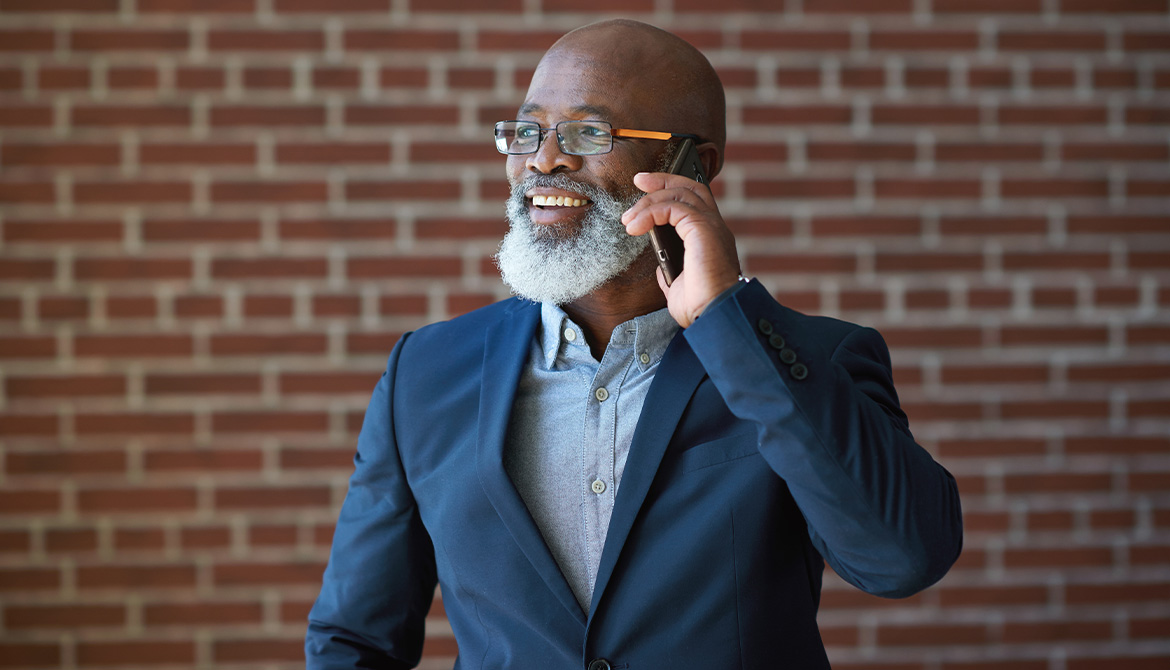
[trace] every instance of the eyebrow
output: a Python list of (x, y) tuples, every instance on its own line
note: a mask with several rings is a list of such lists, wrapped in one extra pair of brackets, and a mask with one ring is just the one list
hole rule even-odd
[[(590, 105), (578, 105), (569, 110), (573, 115), (591, 116), (601, 120), (609, 119), (613, 115), (612, 110), (604, 106)], [(545, 110), (542, 106), (536, 103), (525, 103), (518, 109), (518, 114), (523, 115), (528, 114), (533, 115), (538, 114)]]

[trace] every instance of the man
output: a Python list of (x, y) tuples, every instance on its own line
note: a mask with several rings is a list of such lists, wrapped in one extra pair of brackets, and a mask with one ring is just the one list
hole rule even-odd
[[(701, 53), (669, 33), (635, 22), (613, 20), (568, 33), (541, 59), (516, 122), (496, 126), (513, 191), (507, 207), (511, 228), (496, 260), (518, 297), (407, 335), (396, 346), (367, 411), (321, 594), (311, 613), (306, 646), (309, 668), (411, 668), (421, 657), (423, 622), (437, 580), (460, 652), (457, 668), (557, 669), (820, 668), (829, 666), (815, 623), (824, 560), (844, 579), (870, 593), (893, 597), (909, 595), (939, 580), (960, 553), (962, 524), (954, 480), (913, 441), (893, 390), (887, 350), (876, 332), (832, 319), (803, 316), (777, 303), (759, 283), (740, 281), (735, 244), (706, 185), (662, 171), (684, 135), (695, 136), (707, 175), (719, 173), (724, 149), (724, 102), (718, 77)], [(668, 287), (644, 238), (655, 225), (675, 227), (685, 246), (685, 269)]]

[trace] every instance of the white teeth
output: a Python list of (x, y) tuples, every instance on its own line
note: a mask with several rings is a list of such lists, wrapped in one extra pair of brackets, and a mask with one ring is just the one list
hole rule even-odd
[(589, 201), (585, 200), (562, 196), (550, 196), (534, 195), (532, 199), (533, 204), (537, 206), (559, 206), (578, 207), (582, 206)]

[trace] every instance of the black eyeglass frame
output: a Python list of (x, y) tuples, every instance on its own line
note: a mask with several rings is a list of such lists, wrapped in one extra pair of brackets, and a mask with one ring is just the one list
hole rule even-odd
[[(504, 120), (495, 123), (496, 147), (499, 153), (507, 155), (528, 155), (537, 153), (547, 133), (556, 131), (558, 147), (563, 154), (580, 156), (603, 155), (613, 150), (613, 137), (640, 139), (650, 139), (664, 141), (675, 139), (686, 139), (699, 140), (698, 135), (654, 131), (614, 128), (609, 122), (597, 120), (579, 120), (561, 121), (553, 127), (541, 127), (537, 122), (520, 120)], [(585, 153), (581, 152), (567, 151), (563, 143), (564, 139), (559, 127), (567, 124), (599, 124), (608, 126), (610, 139), (608, 147), (603, 151)], [(502, 150), (499, 136), (500, 126), (505, 123), (524, 124), (529, 127), (534, 127), (539, 133), (536, 144), (531, 151), (517, 152)]]

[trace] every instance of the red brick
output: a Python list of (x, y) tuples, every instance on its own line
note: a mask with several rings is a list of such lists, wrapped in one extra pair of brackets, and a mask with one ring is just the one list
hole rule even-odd
[(71, 111), (73, 124), (77, 126), (138, 128), (143, 127), (185, 127), (191, 124), (191, 110), (185, 106), (156, 104), (139, 106), (125, 105), (77, 105)]
[(949, 274), (961, 272), (981, 272), (984, 267), (984, 260), (981, 254), (945, 253), (936, 252), (931, 254), (917, 253), (880, 253), (875, 259), (875, 269), (879, 272), (901, 273), (914, 272), (940, 272)]
[(183, 91), (194, 90), (222, 90), (226, 84), (226, 75), (223, 69), (219, 67), (180, 66), (176, 68), (175, 80), (176, 88)]
[(455, 257), (403, 257), (397, 258), (373, 257), (371, 258), (349, 258), (347, 264), (347, 276), (352, 279), (365, 279), (387, 277), (459, 277), (462, 273), (462, 259)]
[(42, 358), (55, 356), (57, 352), (57, 346), (56, 339), (51, 336), (16, 336), (10, 337), (0, 336), (0, 359), (25, 358)]
[(1113, 161), (1139, 162), (1150, 161), (1165, 161), (1170, 159), (1170, 147), (1150, 144), (1132, 143), (1082, 143), (1070, 142), (1062, 145), (1062, 159), (1068, 161), (1083, 161), (1090, 162)]
[(215, 585), (223, 587), (240, 586), (285, 585), (299, 584), (307, 586), (319, 584), (325, 567), (324, 563), (307, 563), (286, 561), (279, 563), (221, 563), (213, 566), (213, 577)]
[(1028, 346), (1093, 345), (1102, 346), (1107, 343), (1108, 336), (1106, 328), (1090, 326), (1068, 326), (1057, 328), (1052, 328), (1040, 326), (1008, 326), (1002, 328), (1000, 334), (1000, 341), (1003, 346)]
[(397, 234), (397, 223), (392, 219), (360, 219), (296, 220), (281, 220), (279, 228), (281, 239), (298, 240), (302, 239), (315, 240), (325, 240), (382, 239), (394, 239)]
[(358, 90), (361, 85), (361, 73), (357, 68), (349, 67), (318, 67), (313, 70), (312, 77), (313, 88), (325, 90)]
[(12, 475), (67, 475), (110, 474), (125, 473), (127, 465), (125, 451), (98, 450), (94, 451), (77, 451), (45, 450), (47, 451), (27, 452), (9, 451), (5, 459), (6, 472)]
[(245, 334), (221, 334), (213, 335), (210, 342), (211, 354), (218, 356), (243, 356), (262, 355), (267, 356), (290, 355), (324, 355), (327, 349), (327, 337), (317, 333), (301, 333), (299, 334), (274, 334), (270, 335), (260, 334), (253, 335)]
[(53, 144), (5, 143), (2, 150), (4, 164), (9, 167), (24, 166), (115, 166), (121, 163), (121, 148), (115, 143), (59, 143)]
[(77, 335), (74, 341), (75, 354), (84, 357), (153, 357), (190, 356), (193, 352), (193, 341), (190, 335), (176, 335), (154, 334), (152, 335)]
[(223, 314), (223, 301), (221, 297), (216, 296), (185, 295), (176, 297), (174, 305), (175, 315), (180, 318), (221, 318)]
[(187, 48), (188, 38), (187, 30), (153, 30), (131, 29), (122, 30), (106, 28), (100, 29), (82, 29), (74, 29), (70, 39), (70, 48), (76, 51), (179, 51)]
[(138, 258), (79, 258), (74, 261), (74, 276), (81, 281), (148, 281), (190, 279), (192, 272), (192, 261), (187, 258)]
[(4, 608), (6, 627), (13, 630), (68, 628), (115, 627), (125, 626), (126, 608), (121, 605), (87, 604), (74, 603), (69, 605), (10, 605)]
[(186, 203), (192, 199), (192, 188), (189, 182), (79, 182), (74, 184), (73, 189), (74, 200), (80, 204), (123, 204), (128, 203), (147, 204)]
[(1057, 125), (1104, 125), (1108, 119), (1108, 113), (1105, 107), (1100, 105), (1065, 105), (1058, 106), (1000, 107), (998, 111), (998, 122), (1002, 125), (1035, 125), (1047, 127)]
[(185, 550), (196, 549), (217, 549), (229, 547), (231, 543), (231, 531), (225, 527), (196, 527), (194, 528), (184, 528), (180, 530), (180, 544)]
[(954, 143), (942, 142), (935, 146), (934, 157), (937, 162), (1038, 162), (1044, 159), (1044, 148), (1038, 143), (995, 143), (991, 142), (973, 143)]
[(276, 161), (280, 163), (337, 164), (360, 163), (388, 163), (392, 157), (390, 144), (386, 142), (369, 141), (365, 142), (339, 142), (323, 143), (293, 142), (278, 144), (275, 150)]
[(1029, 86), (1034, 89), (1068, 89), (1076, 86), (1077, 76), (1073, 69), (1066, 67), (1060, 68), (1034, 68), (1028, 74)]
[(210, 109), (210, 122), (213, 127), (220, 128), (248, 127), (252, 126), (263, 127), (296, 127), (323, 126), (326, 119), (324, 107), (317, 105), (285, 106), (236, 105), (220, 105)]
[(43, 13), (55, 12), (78, 13), (98, 13), (117, 12), (119, 8), (118, 0), (6, 0), (3, 7), (5, 12), (22, 13), (38, 12)]
[(950, 85), (951, 74), (948, 69), (940, 67), (907, 67), (903, 73), (903, 85), (908, 88), (913, 89), (945, 88)]
[(136, 0), (136, 12), (150, 14), (155, 13), (174, 14), (197, 13), (211, 13), (250, 14), (255, 12), (255, 0)]
[(54, 528), (47, 531), (45, 535), (46, 551), (55, 554), (70, 554), (74, 555), (93, 552), (97, 550), (98, 542), (97, 531), (92, 528)]
[(194, 429), (194, 419), (191, 414), (181, 413), (135, 413), (124, 412), (95, 414), (80, 413), (75, 416), (75, 430), (80, 434), (182, 434), (191, 433)]
[(143, 622), (147, 627), (160, 626), (220, 626), (234, 624), (249, 624), (258, 625), (262, 623), (263, 613), (262, 605), (258, 602), (223, 601), (218, 602), (168, 603), (146, 603), (143, 608)]
[[(6, 568), (0, 569), (0, 592), (6, 593), (28, 591), (47, 591), (60, 589), (61, 571), (55, 568)], [(1, 497), (4, 492), (0, 492)]]
[(1012, 474), (1005, 476), (1004, 487), (1006, 492), (1010, 494), (1069, 493), (1081, 495), (1092, 492), (1108, 492), (1113, 489), (1111, 473), (1087, 473), (1055, 472), (1051, 473)]
[(143, 487), (122, 489), (84, 489), (78, 492), (78, 507), (84, 513), (103, 513), (120, 512), (168, 514), (178, 511), (193, 511), (197, 504), (197, 492), (192, 488), (152, 488)]
[[(37, 490), (33, 489), (19, 490), (15, 486), (7, 485), (6, 490), (0, 491), (0, 512), (6, 515), (57, 513), (61, 507), (61, 500), (60, 495), (57, 491)], [(0, 430), (0, 434), (11, 434), (4, 430)], [(3, 423), (7, 423), (6, 419), (0, 419)]]
[(427, 300), (425, 296), (419, 295), (386, 295), (379, 298), (379, 314), (386, 316), (402, 316), (406, 315), (417, 316), (425, 315), (427, 308)]
[(117, 528), (113, 534), (113, 546), (116, 552), (142, 552), (147, 553), (152, 552), (159, 553), (166, 547), (166, 536), (163, 530), (159, 528)]
[(207, 41), (208, 49), (212, 51), (279, 51), (302, 52), (322, 51), (325, 46), (325, 39), (322, 30), (231, 30), (213, 29), (208, 32)]
[[(22, 28), (0, 30), (0, 53), (9, 52), (29, 53), (34, 52), (46, 52), (54, 50), (55, 40), (54, 31), (36, 28)], [(83, 4), (91, 4), (83, 0), (77, 0)], [(23, 0), (31, 4), (30, 0)]]
[(406, 51), (410, 52), (427, 51), (456, 51), (459, 47), (459, 34), (453, 30), (383, 29), (348, 29), (344, 35), (344, 48), (348, 51)]
[(1101, 216), (1089, 215), (1069, 215), (1066, 224), (1069, 234), (1101, 234), (1108, 235), (1131, 234), (1164, 233), (1170, 225), (1170, 217), (1159, 215), (1142, 216), (1138, 215)]
[(1125, 51), (1136, 51), (1140, 52), (1149, 51), (1160, 52), (1165, 51), (1166, 41), (1167, 37), (1165, 32), (1154, 32), (1126, 31), (1123, 36), (1123, 43)]
[[(25, 181), (21, 182), (9, 181), (5, 183), (0, 183), (0, 203), (11, 204), (49, 204), (54, 202), (55, 196), (54, 184), (47, 182), (35, 182)], [(0, 117), (4, 111), (0, 109)], [(1, 118), (0, 125), (4, 125)]]
[(818, 105), (771, 105), (767, 106), (745, 105), (742, 110), (744, 124), (753, 125), (799, 126), (818, 125), (844, 125), (851, 122), (853, 112), (851, 106), (838, 104), (822, 104)]
[(1134, 603), (1166, 601), (1170, 599), (1170, 583), (1162, 582), (1107, 582), (1096, 584), (1070, 583), (1065, 586), (1065, 602), (1067, 606), (1090, 605), (1099, 605), (1111, 603), (1128, 603), (1130, 607)]
[(259, 450), (242, 448), (214, 449), (210, 448), (154, 450), (144, 453), (143, 463), (146, 470), (152, 472), (177, 472), (181, 471), (198, 472), (257, 472), (263, 468), (263, 455)]
[(1105, 4), (1091, 0), (1061, 0), (1060, 13), (1073, 15), (1082, 14), (1133, 14), (1137, 13), (1164, 14), (1168, 11), (1167, 0), (1118, 0)]
[(1095, 567), (1108, 568), (1113, 565), (1112, 549), (1108, 547), (1041, 548), (1035, 547), (1026, 548), (1009, 548), (1004, 551), (1004, 564), (1007, 569), (1048, 568), (1074, 568)]
[(293, 300), (291, 296), (262, 295), (249, 295), (244, 297), (242, 305), (244, 318), (290, 318), (293, 314)]
[(976, 348), (982, 345), (982, 332), (979, 328), (958, 326), (957, 327), (907, 328), (882, 328), (882, 334), (888, 345), (893, 348)]
[(253, 219), (161, 219), (157, 220), (147, 220), (142, 223), (142, 236), (145, 241), (154, 242), (258, 241), (260, 237), (260, 222)]
[(452, 106), (426, 105), (386, 105), (352, 104), (345, 108), (345, 124), (353, 126), (394, 126), (408, 124), (443, 125), (454, 125), (458, 123), (458, 109)]
[(1090, 384), (1140, 382), (1153, 382), (1170, 380), (1170, 364), (1162, 364), (1150, 362), (1131, 364), (1118, 362), (1105, 365), (1097, 364), (1078, 364), (1070, 366), (1067, 372), (1067, 378), (1070, 383), (1085, 383)]
[(870, 33), (868, 44), (871, 50), (883, 51), (887, 50), (898, 51), (928, 51), (951, 52), (958, 50), (976, 50), (980, 44), (979, 33), (973, 30), (945, 30), (934, 29), (921, 31), (875, 31)]
[(744, 192), (747, 197), (752, 198), (815, 199), (850, 198), (855, 194), (855, 182), (849, 178), (783, 178), (769, 179), (748, 177), (744, 182)]
[(329, 427), (329, 415), (324, 412), (262, 412), (218, 412), (212, 415), (212, 429), (216, 434), (261, 432), (270, 433), (305, 432), (326, 432)]
[(1041, 32), (1010, 31), (1004, 30), (997, 35), (997, 46), (1004, 51), (1084, 52), (1103, 51), (1107, 45), (1103, 31), (1060, 31), (1052, 30)]
[[(481, 51), (487, 52), (500, 51), (511, 52), (524, 51), (531, 52), (535, 54), (542, 54), (557, 40), (564, 34), (564, 30), (499, 30), (483, 29), (479, 31), (476, 47)], [(526, 89), (528, 81), (526, 78), (520, 86)], [(438, 46), (443, 49), (454, 49), (454, 46)]]
[(942, 384), (949, 385), (978, 384), (983, 385), (1018, 384), (1045, 384), (1050, 380), (1047, 366), (1040, 364), (1029, 365), (1025, 364), (1001, 365), (983, 363), (976, 365), (948, 365), (943, 367), (941, 374)]
[(248, 537), (249, 545), (255, 547), (293, 547), (297, 545), (299, 532), (297, 526), (284, 524), (286, 525), (255, 525), (249, 528)]
[(1049, 597), (1047, 588), (1043, 586), (1024, 585), (1000, 586), (981, 584), (977, 586), (940, 586), (937, 591), (939, 596), (940, 605), (945, 608), (981, 606), (986, 607), (1001, 607), (1025, 605), (1039, 606), (1047, 604)]
[(212, 276), (218, 279), (271, 278), (293, 277), (308, 278), (320, 278), (325, 276), (328, 270), (326, 259), (317, 257), (299, 258), (295, 257), (275, 258), (244, 258), (232, 259), (226, 258), (216, 259), (212, 264)]
[(211, 165), (251, 165), (256, 163), (256, 150), (254, 144), (202, 143), (144, 143), (139, 148), (139, 162), (145, 165), (175, 165), (188, 164)]
[[(18, 91), (24, 86), (24, 76), (20, 69), (13, 67), (0, 67), (0, 90), (9, 91)], [(0, 33), (0, 39), (3, 39), (2, 33)]]
[(55, 261), (48, 259), (25, 259), (9, 258), (0, 260), (0, 280), (11, 281), (43, 281), (53, 279), (55, 275)]
[(981, 113), (977, 106), (969, 105), (907, 105), (875, 104), (871, 111), (871, 120), (876, 125), (918, 125), (929, 126), (952, 125), (979, 125)]
[(53, 109), (46, 105), (24, 105), (7, 101), (4, 106), (0, 106), (0, 127), (25, 128), (47, 128), (53, 125)]
[(338, 295), (315, 295), (312, 299), (312, 315), (319, 317), (359, 317), (362, 311), (361, 300), (358, 296), (336, 294)]
[[(348, 352), (352, 354), (375, 354), (381, 356), (388, 355), (402, 335), (402, 332), (377, 332), (373, 333), (365, 332), (363, 333), (351, 333), (347, 335), (346, 346)], [(358, 415), (359, 427), (361, 419)]]
[(195, 663), (195, 643), (191, 641), (151, 641), (117, 640), (115, 641), (78, 641), (76, 651), (78, 664), (84, 666), (114, 666), (133, 665), (153, 667), (169, 664)]
[(0, 554), (14, 555), (15, 554), (23, 554), (29, 552), (32, 546), (31, 535), (27, 530), (4, 530), (0, 532)]
[(40, 319), (49, 321), (72, 320), (87, 318), (90, 312), (90, 305), (88, 299), (77, 297), (47, 296), (39, 300), (37, 304), (37, 312)]
[(0, 658), (5, 666), (38, 667), (57, 667), (61, 662), (61, 649), (59, 643), (29, 642), (7, 642), (0, 642)]
[(903, 646), (935, 646), (976, 645), (988, 642), (988, 634), (985, 626), (976, 624), (932, 624), (925, 623), (914, 625), (879, 625), (877, 632), (878, 645)]
[(150, 89), (157, 88), (159, 84), (159, 75), (157, 69), (142, 67), (114, 67), (107, 72), (107, 84), (110, 89), (118, 90), (135, 89)]
[(1033, 252), (1008, 252), (1003, 255), (1002, 262), (1005, 269), (1012, 271), (1076, 270), (1083, 271), (1092, 269), (1103, 270), (1108, 269), (1112, 263), (1108, 252), (1059, 252), (1055, 253)]
[(218, 182), (211, 185), (211, 199), (217, 203), (284, 202), (325, 202), (328, 198), (328, 184), (323, 181), (302, 181), (262, 182), (249, 181), (245, 182)]
[(1064, 442), (1065, 451), (1071, 454), (1109, 454), (1125, 456), (1148, 454), (1164, 454), (1170, 450), (1170, 439), (1163, 437), (1107, 436), (1067, 436)]
[(290, 67), (245, 67), (242, 73), (242, 83), (245, 88), (261, 90), (266, 89), (291, 89), (293, 85), (293, 73)]
[(425, 88), (429, 80), (429, 75), (427, 70), (423, 68), (401, 67), (383, 67), (380, 71), (379, 78), (380, 86), (387, 88)]
[(916, 149), (912, 144), (889, 142), (810, 142), (805, 150), (809, 160), (815, 162), (837, 161), (856, 162), (875, 162), (880, 161), (913, 162), (916, 157)]
[(358, 393), (369, 396), (378, 380), (378, 375), (368, 372), (286, 372), (280, 376), (280, 390), (282, 394), (335, 394)]

